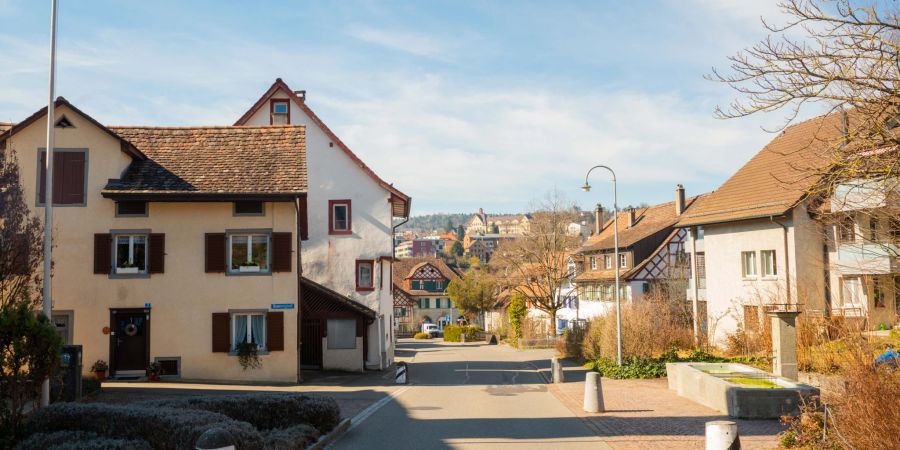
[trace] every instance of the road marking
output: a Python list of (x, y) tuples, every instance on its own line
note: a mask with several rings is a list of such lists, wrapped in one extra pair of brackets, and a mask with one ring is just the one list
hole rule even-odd
[(468, 384), (468, 382), (470, 378), (469, 371), (469, 366), (467, 362), (465, 372), (465, 379), (463, 383), (464, 384)]
[(411, 384), (410, 386), (406, 386), (395, 391), (386, 397), (381, 399), (364, 410), (351, 419), (351, 425), (346, 431), (345, 435), (365, 421), (369, 417), (392, 400), (411, 388)]

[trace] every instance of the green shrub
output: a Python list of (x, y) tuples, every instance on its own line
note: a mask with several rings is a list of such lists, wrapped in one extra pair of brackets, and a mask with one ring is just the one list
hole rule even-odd
[(221, 414), (237, 421), (249, 423), (259, 430), (285, 429), (301, 424), (309, 424), (323, 434), (331, 431), (340, 422), (340, 409), (334, 398), (285, 393), (253, 393), (234, 395), (186, 397), (166, 400), (156, 400), (134, 403), (135, 406), (147, 408), (172, 408), (180, 410), (200, 410)]
[(665, 364), (671, 362), (701, 362), (724, 363), (740, 363), (758, 366), (763, 362), (756, 358), (734, 357), (720, 357), (696, 350), (686, 356), (679, 356), (677, 349), (673, 347), (658, 358), (624, 358), (620, 368), (613, 359), (601, 357), (586, 364), (585, 366), (600, 373), (604, 377), (616, 379), (641, 379), (665, 377), (667, 373)]
[(58, 431), (46, 433), (36, 433), (19, 443), (15, 449), (20, 450), (93, 450), (97, 449), (112, 450), (152, 450), (153, 448), (147, 441), (139, 439), (115, 438), (108, 438), (92, 432), (76, 431)]
[(474, 326), (467, 326), (449, 325), (444, 327), (444, 341), (451, 342), (462, 342), (462, 336), (465, 335), (467, 341), (469, 342), (478, 340), (478, 333), (484, 330)]
[(320, 434), (318, 430), (311, 426), (306, 424), (301, 424), (286, 428), (269, 430), (263, 433), (265, 441), (265, 448), (268, 450), (303, 450), (318, 441)]
[(414, 335), (414, 339), (432, 339), (431, 333), (419, 332)]
[(58, 403), (38, 410), (29, 418), (26, 428), (27, 435), (60, 431), (78, 431), (95, 433), (109, 439), (139, 439), (149, 442), (157, 449), (191, 449), (199, 436), (210, 428), (221, 427), (227, 430), (234, 438), (239, 449), (264, 449), (263, 437), (251, 424), (234, 420), (223, 414), (201, 410), (189, 410), (170, 408), (150, 408), (131, 405), (112, 405), (97, 403)]

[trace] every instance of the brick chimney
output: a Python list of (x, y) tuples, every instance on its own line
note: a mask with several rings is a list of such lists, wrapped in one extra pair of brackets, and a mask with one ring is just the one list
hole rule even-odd
[(677, 184), (675, 192), (675, 209), (676, 215), (680, 215), (684, 212), (685, 206), (685, 192), (684, 188), (682, 184)]
[(629, 208), (628, 213), (628, 228), (630, 228), (634, 226), (636, 219), (636, 209), (634, 208)]
[(594, 235), (599, 235), (602, 229), (603, 223), (602, 217), (603, 209), (602, 204), (598, 203), (594, 211), (594, 218), (595, 222), (594, 229)]

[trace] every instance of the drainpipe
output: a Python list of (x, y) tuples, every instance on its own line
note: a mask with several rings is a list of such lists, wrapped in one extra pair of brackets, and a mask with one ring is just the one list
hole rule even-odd
[(692, 303), (693, 321), (693, 331), (695, 347), (700, 348), (699, 303), (699, 283), (696, 241), (698, 234), (698, 227), (693, 227), (690, 229), (691, 235), (692, 254), (691, 263), (691, 267), (693, 282), (693, 299)]
[(770, 216), (770, 221), (781, 226), (783, 230), (784, 261), (785, 267), (786, 287), (787, 303), (789, 306), (792, 302), (791, 289), (791, 276), (789, 263), (788, 242), (788, 229), (786, 225), (776, 220), (774, 216)]
[[(302, 296), (302, 241), (300, 213), (301, 211), (300, 202), (306, 200), (302, 196), (297, 196), (294, 203), (295, 211), (296, 237), (297, 244), (296, 251), (297, 281), (297, 339), (297, 383), (302, 383), (302, 375), (301, 371), (302, 361), (302, 316), (301, 312)], [(308, 208), (303, 209), (308, 210)]]

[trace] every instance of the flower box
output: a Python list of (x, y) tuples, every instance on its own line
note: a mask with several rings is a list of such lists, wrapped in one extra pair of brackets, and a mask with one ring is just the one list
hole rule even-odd
[(138, 274), (139, 272), (139, 268), (137, 267), (117, 267), (116, 269), (116, 273), (119, 274)]
[(260, 270), (260, 266), (256, 265), (251, 265), (253, 266), (240, 266), (239, 268), (239, 272), (259, 272)]

